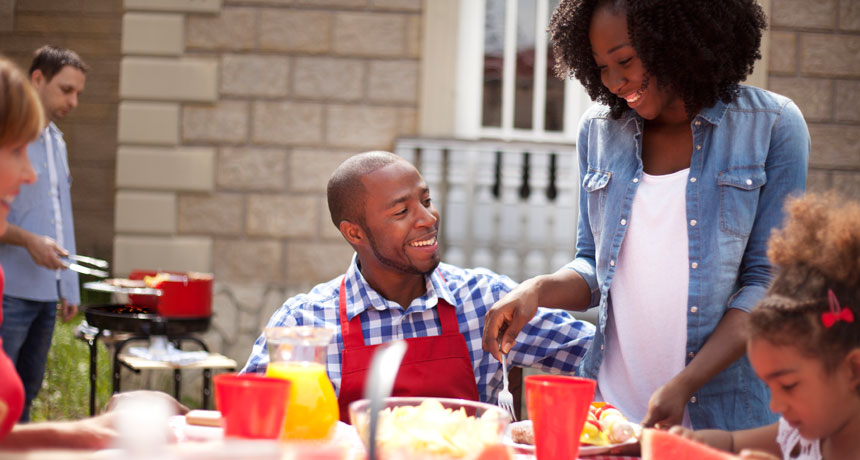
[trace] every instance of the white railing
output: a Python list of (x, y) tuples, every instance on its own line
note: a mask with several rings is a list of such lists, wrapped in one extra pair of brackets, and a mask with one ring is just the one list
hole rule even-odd
[(572, 259), (576, 236), (577, 207), (579, 188), (575, 147), (570, 145), (420, 138), (397, 139), (395, 152), (417, 166), (431, 190), (431, 194), (442, 217), (440, 243), (443, 249), (443, 261), (463, 267), (486, 267), (520, 281), (536, 275), (554, 271)]

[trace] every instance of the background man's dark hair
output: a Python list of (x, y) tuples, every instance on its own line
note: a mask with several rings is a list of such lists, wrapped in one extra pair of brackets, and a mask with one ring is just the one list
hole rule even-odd
[(66, 66), (72, 66), (84, 73), (88, 73), (89, 67), (74, 51), (64, 48), (52, 45), (45, 45), (35, 51), (33, 60), (29, 70), (28, 75), (32, 76), (34, 71), (40, 70), (48, 82)]
[(402, 158), (390, 152), (378, 151), (371, 151), (362, 153), (351, 157), (338, 166), (331, 176), (327, 186), (327, 200), (332, 221), (336, 227), (344, 220), (360, 225), (364, 228), (364, 204), (366, 191), (361, 180), (363, 176), (397, 161), (406, 161)]

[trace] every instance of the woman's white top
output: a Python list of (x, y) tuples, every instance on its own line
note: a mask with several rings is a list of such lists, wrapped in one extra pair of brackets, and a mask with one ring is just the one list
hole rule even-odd
[[(598, 373), (598, 397), (614, 405), (631, 420), (637, 422), (645, 418), (651, 394), (684, 369), (687, 334), (687, 314), (689, 274), (689, 257), (685, 193), (689, 168), (667, 175), (653, 176), (644, 173), (634, 197), (628, 222), (620, 223), (628, 227), (619, 252), (614, 279), (610, 288), (611, 306), (606, 328), (606, 348), (603, 361)], [(685, 410), (683, 426), (692, 427)]]

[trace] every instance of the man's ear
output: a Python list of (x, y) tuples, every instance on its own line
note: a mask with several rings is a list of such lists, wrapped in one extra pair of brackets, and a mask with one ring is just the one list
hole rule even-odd
[(339, 225), (339, 230), (350, 245), (358, 245), (364, 242), (366, 238), (363, 229), (358, 225), (343, 219)]
[(36, 69), (31, 73), (30, 78), (31, 82), (35, 88), (40, 88), (43, 84), (47, 83), (45, 76), (40, 69)]

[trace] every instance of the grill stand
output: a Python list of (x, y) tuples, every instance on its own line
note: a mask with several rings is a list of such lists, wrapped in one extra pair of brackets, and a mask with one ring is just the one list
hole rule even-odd
[(185, 365), (176, 365), (165, 362), (142, 359), (121, 354), (127, 343), (134, 341), (148, 340), (153, 336), (165, 336), (177, 349), (181, 349), (182, 343), (188, 341), (198, 344), (204, 351), (209, 352), (208, 346), (199, 338), (191, 334), (208, 330), (211, 317), (169, 318), (153, 314), (126, 314), (116, 313), (116, 308), (124, 305), (109, 304), (88, 306), (85, 311), (88, 324), (96, 330), (95, 334), (82, 332), (81, 338), (85, 340), (90, 348), (90, 414), (95, 416), (96, 406), (97, 368), (97, 343), (100, 338), (105, 342), (106, 331), (110, 331), (111, 338), (118, 334), (117, 340), (108, 346), (112, 349), (112, 394), (119, 392), (121, 384), (121, 370), (123, 366), (138, 374), (142, 370), (173, 370), (174, 395), (179, 401), (182, 380), (181, 371), (187, 369), (202, 369), (204, 378), (202, 404), (204, 409), (208, 409), (211, 392), (211, 383), (212, 369), (236, 370), (236, 362), (222, 355), (210, 353), (209, 358), (199, 362)]

